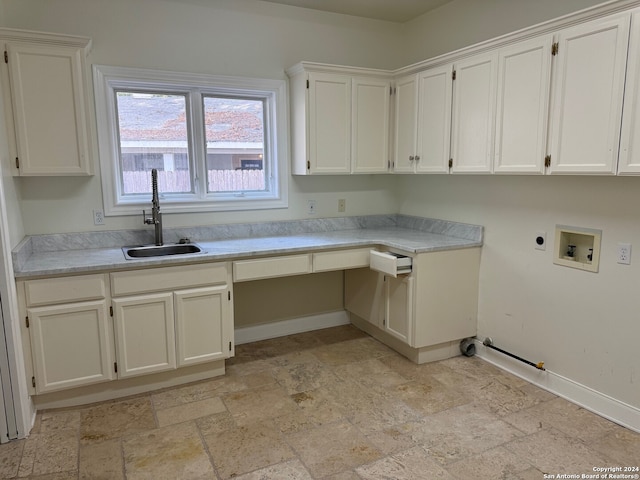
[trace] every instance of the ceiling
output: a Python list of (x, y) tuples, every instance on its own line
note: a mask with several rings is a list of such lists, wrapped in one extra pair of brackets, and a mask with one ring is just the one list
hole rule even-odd
[(261, 0), (269, 2), (288, 5), (317, 10), (401, 23), (411, 20), (453, 0)]

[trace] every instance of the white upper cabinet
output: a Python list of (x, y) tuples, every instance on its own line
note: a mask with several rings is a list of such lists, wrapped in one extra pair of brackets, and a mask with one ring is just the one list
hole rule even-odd
[(399, 79), (396, 83), (396, 108), (394, 172), (431, 173), (448, 173), (449, 163), (452, 89), (452, 65), (433, 68), (414, 75), (410, 75)]
[(640, 174), (640, 11), (635, 11), (632, 18), (625, 92), (623, 119), (618, 170), (618, 174)]
[(352, 173), (387, 173), (389, 166), (389, 143), (390, 97), (391, 81), (364, 77), (353, 77), (352, 82)]
[(551, 105), (550, 152), (551, 158), (549, 173), (574, 173), (615, 174), (618, 156), (629, 29), (629, 13), (590, 22), (560, 31), (557, 37), (558, 49), (555, 68)]
[(308, 144), (308, 169), (310, 173), (350, 173), (351, 135), (351, 78), (345, 75), (317, 73), (313, 72), (309, 74), (308, 101), (308, 131), (309, 135)]
[(452, 148), (452, 165), (451, 172), (456, 173), (490, 173), (492, 169), (494, 137), (498, 52), (491, 52), (487, 54), (477, 55), (455, 63), (454, 67), (456, 72), (453, 84), (453, 113), (451, 150)]
[(12, 148), (12, 164), (15, 174), (23, 176), (62, 176), (91, 175), (93, 171), (88, 130), (85, 73), (85, 59), (88, 40), (74, 45), (61, 44), (51, 39), (30, 42), (28, 36), (17, 40), (5, 31), (0, 30), (0, 38), (4, 43), (6, 70), (3, 76), (8, 79), (8, 92), (5, 86), (5, 92), (11, 100), (6, 108), (8, 114), (10, 139), (16, 141)]
[(391, 86), (390, 75), (368, 75), (368, 71), (351, 72), (345, 69), (337, 71), (322, 71), (322, 65), (309, 69), (307, 64), (300, 64), (288, 70), (291, 81), (291, 94), (292, 172), (297, 175), (318, 174), (387, 173), (389, 166), (390, 92)]
[(415, 159), (417, 144), (417, 116), (418, 108), (417, 104), (418, 94), (418, 89), (417, 75), (413, 74), (398, 79), (395, 84), (395, 119), (394, 132), (395, 146), (394, 163), (393, 168), (394, 172), (415, 172)]
[(520, 43), (500, 49), (498, 57), (498, 92), (497, 96), (494, 173), (514, 173), (543, 174), (545, 170), (545, 162), (551, 78), (551, 63), (553, 38), (551, 34)]

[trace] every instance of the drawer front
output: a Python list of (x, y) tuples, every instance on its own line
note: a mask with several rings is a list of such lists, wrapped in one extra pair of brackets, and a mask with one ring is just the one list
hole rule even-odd
[(342, 270), (354, 268), (369, 267), (369, 248), (358, 249), (313, 253), (313, 272), (321, 272), (335, 270)]
[(215, 263), (213, 264), (200, 264), (127, 271), (110, 274), (112, 295), (117, 296), (158, 291), (164, 291), (210, 285), (228, 283), (228, 263)]
[(25, 281), (25, 295), (26, 303), (28, 307), (68, 303), (80, 301), (100, 300), (106, 298), (106, 280), (105, 275), (82, 275), (66, 277)]
[(233, 263), (233, 281), (238, 282), (303, 274), (311, 273), (311, 255), (307, 254), (303, 255), (283, 256), (251, 260), (237, 261)]
[(412, 258), (410, 257), (390, 252), (379, 252), (371, 249), (370, 254), (370, 268), (393, 277), (396, 277), (401, 274), (409, 274), (412, 270)]

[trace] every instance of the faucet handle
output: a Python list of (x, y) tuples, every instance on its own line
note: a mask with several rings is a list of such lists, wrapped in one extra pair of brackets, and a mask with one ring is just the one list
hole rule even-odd
[(143, 208), (143, 223), (146, 224), (151, 224), (153, 223), (153, 219), (146, 216), (146, 212)]

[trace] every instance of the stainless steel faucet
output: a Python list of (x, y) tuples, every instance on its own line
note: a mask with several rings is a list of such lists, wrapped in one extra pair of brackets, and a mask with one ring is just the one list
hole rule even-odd
[(158, 194), (157, 175), (157, 169), (152, 169), (151, 173), (152, 179), (152, 216), (147, 218), (145, 210), (143, 210), (143, 220), (145, 224), (154, 225), (155, 231), (155, 244), (159, 246), (163, 245), (162, 222), (162, 215), (160, 212), (160, 207)]

